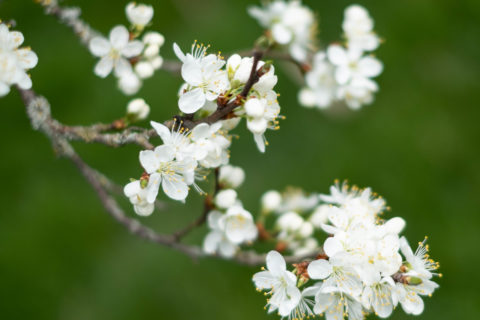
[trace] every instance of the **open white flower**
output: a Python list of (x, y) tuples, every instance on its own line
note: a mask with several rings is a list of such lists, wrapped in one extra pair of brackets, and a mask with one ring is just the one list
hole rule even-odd
[(258, 290), (269, 290), (268, 293), (272, 296), (267, 300), (268, 312), (278, 311), (281, 317), (286, 317), (290, 315), (292, 311), (296, 309), (301, 299), (302, 295), (300, 291), (296, 286), (297, 280), (296, 276), (291, 272), (286, 270), (286, 263), (281, 254), (275, 251), (270, 251), (267, 256), (266, 260), (267, 270), (256, 273), (253, 277), (253, 281)]
[(306, 60), (311, 47), (314, 33), (315, 20), (313, 12), (307, 7), (302, 5), (301, 1), (288, 1), (288, 2), (276, 0), (267, 4), (263, 8), (257, 7), (250, 7), (248, 10), (250, 15), (256, 19), (263, 27), (268, 28), (271, 32), (272, 38), (278, 43), (282, 45), (287, 45), (290, 53), (294, 59), (302, 62)]
[(203, 250), (208, 254), (214, 254), (218, 252), (221, 256), (228, 258), (232, 258), (239, 248), (238, 244), (235, 243), (229, 240), (225, 233), (225, 226), (223, 222), (224, 218), (224, 214), (218, 211), (211, 211), (208, 215), (207, 222), (208, 220), (208, 225), (211, 230), (205, 238), (203, 245)]
[(411, 276), (418, 277), (422, 279), (431, 279), (435, 275), (439, 274), (435, 271), (439, 268), (439, 264), (430, 258), (428, 254), (429, 247), (425, 244), (427, 239), (425, 237), (424, 241), (419, 243), (418, 247), (414, 253), (411, 248), (406, 238), (402, 237), (400, 240), (400, 249), (402, 253), (406, 260), (408, 269), (406, 274)]
[(32, 82), (26, 71), (35, 67), (38, 62), (38, 58), (36, 54), (28, 48), (19, 48), (22, 44), (24, 40), (23, 33), (16, 31), (10, 31), (8, 27), (4, 24), (0, 23), (0, 97), (7, 95), (9, 93), (11, 85), (17, 85), (22, 89), (26, 90), (31, 88)]
[(397, 302), (393, 295), (394, 295), (395, 283), (391, 277), (385, 277), (379, 282), (365, 287), (361, 298), (363, 306), (367, 309), (373, 308), (373, 309), (378, 316), (382, 318), (386, 318), (390, 316), (396, 306)]
[(147, 173), (150, 174), (150, 179), (152, 182), (152, 187), (148, 189), (147, 201), (152, 203), (155, 199), (161, 184), (166, 195), (173, 199), (182, 201), (187, 197), (189, 189), (188, 185), (194, 184), (194, 171), (197, 165), (196, 161), (190, 158), (179, 160), (175, 159), (175, 151), (170, 145), (163, 145), (155, 148), (155, 150), (146, 150), (140, 152), (140, 162)]
[(307, 107), (311, 107), (315, 106), (319, 108), (325, 108), (331, 105), (336, 98), (337, 83), (334, 77), (334, 67), (326, 58), (325, 52), (319, 52), (314, 55), (312, 68), (305, 76), (307, 87), (300, 91), (299, 98), (301, 104)]
[(174, 126), (170, 129), (164, 125), (154, 121), (150, 121), (151, 125), (155, 130), (162, 140), (164, 145), (168, 146), (174, 150), (174, 154), (175, 158), (179, 160), (183, 160), (186, 158), (195, 158), (195, 151), (194, 147), (190, 138), (191, 132), (186, 130), (179, 124), (175, 122)]
[(90, 41), (89, 46), (91, 53), (96, 56), (102, 58), (95, 67), (95, 74), (103, 78), (109, 75), (113, 69), (116, 76), (119, 77), (133, 71), (130, 63), (127, 59), (140, 55), (143, 49), (143, 42), (136, 40), (130, 41), (129, 37), (129, 33), (126, 27), (119, 25), (111, 30), (108, 40), (102, 37), (95, 37)]
[(328, 47), (327, 54), (328, 58), (332, 64), (336, 66), (335, 74), (335, 78), (338, 84), (342, 85), (355, 78), (370, 78), (378, 76), (383, 71), (383, 66), (381, 62), (375, 58), (370, 56), (363, 56), (362, 51), (354, 47), (346, 49), (338, 45), (331, 45)]
[[(342, 292), (335, 288), (324, 286), (318, 286), (315, 295), (315, 301), (314, 312), (319, 315), (324, 314), (327, 320), (342, 320), (347, 315), (349, 320), (361, 320), (365, 318), (362, 312), (362, 305), (356, 298)], [(312, 294), (315, 290), (311, 290)]]
[(174, 47), (175, 54), (183, 62), (181, 73), (187, 85), (181, 93), (178, 105), (181, 111), (185, 113), (193, 113), (197, 111), (205, 105), (206, 101), (213, 101), (222, 93), (230, 88), (230, 84), (226, 71), (221, 69), (225, 63), (220, 57), (213, 54), (206, 54), (207, 48), (196, 43), (193, 44), (191, 53), (184, 54), (175, 42)]
[(130, 2), (126, 7), (126, 14), (128, 19), (132, 25), (141, 30), (147, 25), (149, 24), (153, 17), (154, 11), (152, 6), (143, 4), (137, 4), (134, 2)]

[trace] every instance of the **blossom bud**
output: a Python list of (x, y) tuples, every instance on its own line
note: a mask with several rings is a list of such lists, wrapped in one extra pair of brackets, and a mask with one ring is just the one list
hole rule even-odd
[(135, 65), (135, 71), (138, 75), (140, 78), (145, 79), (150, 77), (153, 76), (154, 72), (154, 69), (151, 63), (144, 61), (140, 62)]
[(265, 105), (261, 100), (254, 98), (248, 100), (245, 104), (245, 111), (247, 115), (251, 117), (258, 118), (263, 116), (265, 112)]
[(282, 199), (281, 194), (277, 191), (272, 190), (267, 192), (261, 197), (262, 208), (264, 211), (269, 212), (276, 210), (280, 205), (282, 201)]
[(122, 92), (127, 95), (132, 95), (138, 92), (142, 84), (142, 83), (139, 78), (135, 73), (131, 72), (124, 74), (119, 78), (118, 85)]
[(313, 225), (309, 222), (304, 222), (300, 228), (299, 231), (300, 236), (301, 236), (304, 238), (306, 238), (312, 235), (314, 230), (314, 229)]
[(258, 134), (262, 134), (266, 131), (268, 124), (267, 120), (263, 118), (255, 118), (257, 119), (249, 120), (247, 122), (247, 128), (253, 133)]
[(163, 58), (160, 56), (158, 56), (154, 58), (150, 61), (152, 67), (156, 70), (160, 69), (163, 64)]
[(237, 198), (237, 194), (235, 190), (231, 189), (221, 190), (216, 196), (215, 199), (215, 203), (219, 208), (226, 209), (233, 206), (236, 202)]
[(147, 45), (155, 45), (160, 47), (161, 46), (164, 44), (165, 39), (163, 35), (157, 32), (149, 32), (145, 34), (143, 38), (143, 42)]
[(220, 183), (226, 186), (234, 189), (239, 187), (243, 182), (245, 178), (245, 174), (242, 168), (229, 165), (225, 165), (220, 168), (219, 177), (219, 179)]
[(410, 285), (418, 285), (422, 284), (423, 280), (417, 277), (408, 276), (406, 279), (407, 283)]
[(127, 18), (130, 22), (132, 24), (138, 28), (142, 29), (149, 24), (153, 17), (154, 12), (153, 7), (148, 5), (142, 4), (137, 4), (131, 1), (126, 8), (126, 12)]
[(131, 116), (136, 120), (142, 120), (146, 119), (150, 111), (150, 107), (149, 106), (145, 101), (144, 99), (138, 98), (129, 102), (128, 106), (127, 107), (127, 114)]
[(144, 56), (148, 58), (154, 58), (159, 55), (159, 46), (157, 45), (151, 44), (153, 45), (148, 45), (144, 51)]
[(294, 212), (287, 212), (280, 216), (278, 220), (277, 221), (277, 227), (282, 230), (289, 231), (299, 231), (303, 224), (304, 224), (304, 220), (301, 216)]

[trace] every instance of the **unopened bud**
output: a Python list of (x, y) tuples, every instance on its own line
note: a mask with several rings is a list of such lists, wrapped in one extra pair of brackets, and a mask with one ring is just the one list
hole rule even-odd
[(127, 107), (127, 114), (135, 120), (142, 120), (146, 119), (150, 111), (150, 108), (148, 104), (146, 104), (145, 100), (141, 99), (142, 98), (138, 98), (131, 101), (130, 102)]

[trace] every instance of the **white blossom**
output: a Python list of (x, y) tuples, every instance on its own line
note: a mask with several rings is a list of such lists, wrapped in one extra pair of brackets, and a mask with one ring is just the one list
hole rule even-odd
[(24, 40), (23, 33), (16, 31), (10, 31), (8, 27), (4, 24), (0, 23), (0, 97), (7, 95), (10, 91), (10, 86), (17, 85), (24, 90), (32, 88), (32, 82), (27, 72), (30, 69), (34, 68), (38, 62), (38, 57), (30, 48), (20, 48)]
[(244, 209), (241, 205), (237, 204), (228, 208), (225, 214), (218, 211), (213, 211), (209, 213), (208, 220), (209, 227), (211, 230), (209, 234), (205, 237), (203, 248), (206, 253), (213, 254), (218, 252), (225, 257), (232, 257), (238, 249), (239, 245), (246, 242), (253, 241), (257, 236), (257, 229), (250, 213)]
[(338, 85), (334, 77), (334, 66), (327, 60), (325, 52), (322, 51), (315, 54), (312, 65), (312, 69), (305, 74), (306, 87), (300, 91), (299, 100), (301, 104), (307, 107), (311, 107), (315, 106), (322, 109), (330, 106), (336, 98), (337, 87)]
[(182, 62), (181, 74), (186, 83), (186, 85), (180, 96), (178, 104), (181, 111), (187, 113), (193, 113), (197, 111), (205, 105), (206, 101), (213, 101), (222, 93), (230, 88), (230, 83), (226, 71), (222, 69), (225, 63), (219, 56), (212, 54), (207, 54), (207, 48), (196, 43), (193, 44), (191, 53), (184, 54), (175, 42), (174, 47), (175, 54)]
[(300, 291), (296, 286), (297, 280), (296, 276), (291, 272), (286, 270), (286, 263), (282, 255), (275, 251), (270, 251), (267, 256), (266, 260), (267, 270), (256, 273), (253, 277), (253, 281), (258, 290), (270, 290), (266, 292), (271, 295), (268, 301), (268, 312), (278, 311), (281, 317), (288, 317), (292, 311), (297, 307), (301, 299), (302, 295)]
[(126, 7), (126, 14), (128, 19), (132, 25), (141, 30), (150, 23), (153, 17), (154, 12), (153, 7), (148, 5), (142, 4), (137, 4), (134, 2), (130, 2)]
[(367, 51), (375, 50), (379, 45), (380, 41), (377, 35), (373, 31), (374, 23), (367, 10), (363, 7), (359, 5), (351, 5), (345, 9), (344, 20), (342, 26), (343, 29), (348, 42), (349, 47), (355, 47)]
[(194, 171), (197, 165), (196, 161), (191, 158), (187, 158), (180, 160), (175, 159), (175, 151), (170, 145), (161, 145), (152, 150), (140, 151), (140, 162), (147, 173), (150, 174), (150, 179), (152, 182), (152, 187), (148, 189), (147, 202), (153, 202), (157, 196), (160, 185), (167, 196), (173, 199), (182, 201), (187, 197), (189, 189), (188, 185), (194, 184)]
[(143, 120), (147, 118), (150, 112), (150, 108), (148, 104), (146, 103), (144, 99), (138, 98), (130, 101), (127, 107), (127, 114), (131, 116), (136, 120)]
[(119, 77), (132, 71), (132, 67), (128, 59), (140, 55), (143, 49), (143, 43), (138, 40), (130, 40), (127, 28), (121, 25), (118, 25), (111, 30), (108, 40), (102, 37), (96, 37), (91, 40), (89, 44), (90, 51), (93, 55), (102, 58), (95, 67), (95, 74), (103, 78), (109, 75), (113, 69), (116, 76)]
[(266, 4), (263, 8), (257, 7), (250, 7), (248, 10), (250, 15), (256, 19), (264, 27), (270, 30), (272, 38), (279, 44), (287, 46), (292, 57), (298, 61), (304, 62), (308, 58), (308, 54), (311, 49), (314, 35), (315, 21), (313, 12), (307, 7), (302, 5), (301, 1), (283, 1), (277, 0)]
[(336, 81), (341, 85), (347, 84), (351, 79), (360, 78), (372, 78), (377, 76), (382, 72), (383, 66), (381, 62), (375, 58), (370, 56), (364, 56), (361, 50), (354, 47), (346, 49), (338, 45), (330, 45), (327, 51), (327, 55), (330, 62), (336, 67), (335, 76)]

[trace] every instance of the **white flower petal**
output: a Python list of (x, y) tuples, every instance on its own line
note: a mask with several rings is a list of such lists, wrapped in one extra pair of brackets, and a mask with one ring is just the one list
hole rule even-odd
[(276, 251), (271, 250), (267, 255), (266, 260), (266, 264), (268, 269), (273, 275), (278, 276), (283, 274), (286, 270), (286, 263), (282, 255)]
[(332, 270), (333, 270), (331, 265), (328, 261), (323, 259), (319, 259), (311, 262), (308, 267), (308, 272), (309, 276), (313, 279), (324, 279), (328, 277), (332, 272)]
[(112, 29), (109, 35), (109, 39), (112, 46), (114, 48), (118, 50), (122, 49), (126, 46), (129, 41), (129, 33), (126, 27), (121, 25), (118, 25)]
[(121, 51), (122, 55), (127, 58), (132, 58), (140, 55), (144, 47), (142, 42), (137, 40), (136, 40), (129, 42)]
[(111, 72), (113, 68), (113, 61), (110, 57), (106, 56), (105, 55), (96, 65), (94, 71), (96, 75), (102, 78), (104, 78), (108, 76)]
[(190, 114), (195, 112), (202, 108), (206, 101), (205, 96), (201, 88), (197, 88), (190, 91), (181, 94), (178, 104), (180, 110), (185, 113)]
[(111, 48), (111, 46), (110, 42), (106, 39), (102, 37), (94, 37), (89, 43), (89, 49), (91, 53), (95, 56), (100, 57), (102, 57), (108, 54)]

